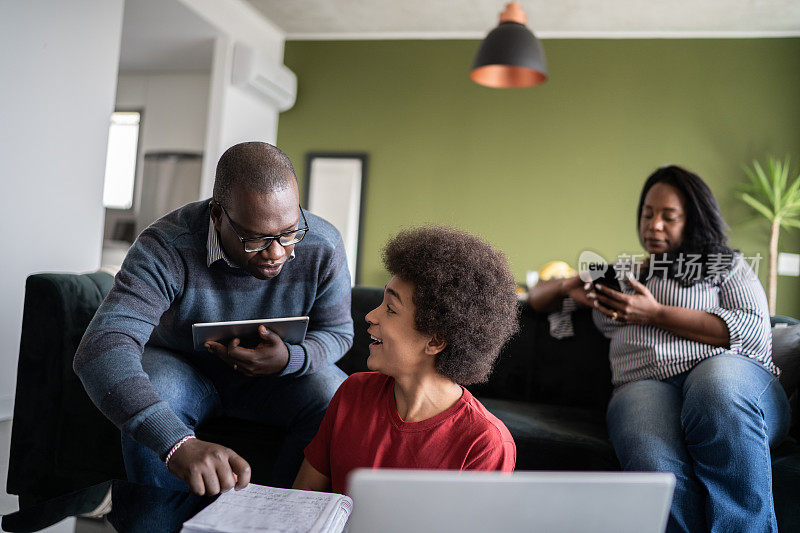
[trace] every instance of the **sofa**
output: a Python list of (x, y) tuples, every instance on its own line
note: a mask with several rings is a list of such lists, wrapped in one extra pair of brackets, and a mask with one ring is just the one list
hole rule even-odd
[[(72, 360), (85, 328), (114, 281), (105, 271), (86, 274), (35, 274), (27, 278), (7, 487), (8, 493), (18, 495), (21, 509), (66, 493), (125, 475), (121, 457), (119, 431), (93, 406), (72, 369)], [(594, 327), (589, 310), (577, 310), (572, 317), (574, 336), (558, 340), (550, 336), (548, 316), (520, 304), (519, 333), (504, 347), (488, 382), (469, 388), (509, 428), (517, 444), (517, 470), (619, 470), (619, 465), (605, 431), (604, 413), (611, 391), (607, 341)], [(781, 381), (791, 399), (793, 421), (790, 436), (772, 453), (775, 506), (781, 531), (799, 531), (800, 525), (800, 422), (798, 418), (798, 382), (800, 378), (800, 327), (794, 319), (776, 318), (773, 332), (775, 361), (783, 370)], [(215, 419), (197, 429), (198, 437), (228, 445), (251, 462), (254, 482), (268, 484), (272, 457), (283, 436), (274, 428), (246, 424), (230, 419)], [(347, 373), (366, 370), (369, 340), (363, 317), (382, 300), (382, 288), (355, 287), (352, 292), (352, 314), (356, 328), (353, 348), (337, 363)]]

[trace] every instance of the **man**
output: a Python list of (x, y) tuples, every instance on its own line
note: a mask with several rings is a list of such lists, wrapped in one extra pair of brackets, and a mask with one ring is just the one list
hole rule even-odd
[[(302, 460), (304, 447), (314, 436), (330, 399), (346, 375), (333, 365), (352, 345), (353, 326), (350, 314), (350, 280), (342, 238), (331, 224), (300, 209), (296, 177), (289, 157), (268, 143), (252, 142), (231, 146), (218, 161), (212, 200), (191, 203), (161, 218), (143, 231), (129, 251), (112, 288), (87, 329), (75, 356), (74, 367), (95, 405), (123, 431), (123, 453), (128, 479), (139, 483), (209, 494), (248, 485), (251, 469), (245, 460), (228, 448), (194, 438), (194, 429), (207, 418), (221, 414), (285, 428), (288, 435), (278, 455), (272, 481), (279, 486), (290, 486)], [(207, 352), (193, 350), (191, 327), (193, 323), (309, 315), (309, 330), (302, 345), (289, 345), (263, 327), (259, 330), (261, 341), (255, 348), (244, 348), (235, 339), (228, 344), (206, 343)]]

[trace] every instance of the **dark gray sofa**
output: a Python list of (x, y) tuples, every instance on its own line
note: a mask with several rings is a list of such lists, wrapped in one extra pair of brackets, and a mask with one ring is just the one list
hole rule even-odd
[[(36, 274), (27, 280), (7, 491), (19, 495), (21, 508), (110, 479), (124, 478), (118, 430), (93, 407), (72, 369), (72, 359), (83, 332), (113, 281), (109, 274), (98, 272), (90, 274)], [(546, 316), (520, 305), (520, 331), (503, 350), (489, 382), (470, 388), (474, 394), (508, 426), (518, 446), (517, 470), (617, 470), (619, 466), (605, 431), (604, 412), (611, 390), (607, 353), (608, 343), (593, 326), (588, 311), (577, 311), (573, 317), (575, 336), (561, 341), (550, 337)], [(800, 424), (798, 420), (798, 381), (800, 377), (800, 326), (774, 329), (775, 360), (784, 370), (782, 381), (791, 397), (794, 415), (791, 436), (773, 452), (773, 481), (778, 522), (782, 531), (800, 531)], [(232, 447), (252, 464), (254, 482), (268, 484), (273, 450), (280, 444), (281, 434), (272, 428), (241, 424), (229, 419), (218, 419), (198, 429), (198, 436)], [(352, 313), (356, 327), (354, 346), (338, 364), (347, 373), (364, 370), (369, 341), (363, 316), (381, 302), (382, 289), (357, 287), (353, 289)]]

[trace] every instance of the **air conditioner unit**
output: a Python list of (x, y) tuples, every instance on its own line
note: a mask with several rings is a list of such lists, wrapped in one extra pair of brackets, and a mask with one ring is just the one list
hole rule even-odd
[(265, 59), (254, 49), (241, 44), (237, 44), (234, 51), (232, 75), (232, 83), (236, 86), (244, 89), (269, 102), (281, 111), (286, 111), (293, 106), (296, 98), (297, 82), (296, 75), (289, 69), (283, 65)]

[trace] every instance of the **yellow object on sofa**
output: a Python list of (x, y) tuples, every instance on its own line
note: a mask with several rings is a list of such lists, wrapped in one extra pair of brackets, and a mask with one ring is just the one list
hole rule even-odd
[(551, 261), (544, 265), (539, 271), (539, 275), (538, 279), (541, 280), (567, 278), (575, 276), (578, 273), (564, 261)]

